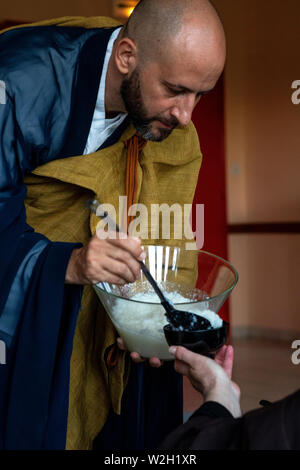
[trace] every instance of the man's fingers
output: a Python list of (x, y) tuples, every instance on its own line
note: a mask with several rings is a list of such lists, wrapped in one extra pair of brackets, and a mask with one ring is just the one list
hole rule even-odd
[(136, 363), (142, 363), (146, 361), (146, 359), (142, 358), (138, 353), (134, 352), (133, 351), (130, 355), (131, 359)]
[[(122, 286), (128, 283), (128, 281), (123, 278), (105, 270), (104, 269), (101, 278), (102, 276), (102, 281), (99, 282), (106, 282)], [(96, 280), (93, 284), (97, 284), (99, 281), (100, 280)]]
[[(149, 364), (151, 367), (158, 368), (162, 366), (163, 364), (163, 362), (158, 358), (153, 357), (155, 358), (149, 358)], [(142, 357), (137, 353), (136, 352), (132, 352), (130, 355), (131, 359), (136, 363), (142, 363), (148, 360)]]
[(142, 249), (140, 239), (127, 237), (126, 239), (110, 239), (108, 236), (106, 239), (100, 238), (97, 230), (97, 234), (93, 236), (87, 245), (81, 249), (75, 250), (65, 279), (70, 282), (75, 278), (81, 282), (78, 283), (89, 284), (87, 283), (95, 284), (99, 282), (108, 282), (120, 285), (127, 283), (132, 283), (141, 277), (141, 270), (140, 261), (145, 260), (146, 254)]
[(149, 363), (151, 367), (158, 368), (162, 366), (163, 365), (163, 361), (162, 361), (158, 358), (154, 357), (149, 359)]
[[(122, 234), (122, 238), (118, 238), (120, 234), (116, 233), (102, 232), (106, 234), (105, 243), (107, 243), (106, 255), (110, 258), (127, 265), (134, 275), (135, 279), (139, 277), (140, 273), (140, 265), (138, 261), (142, 261), (146, 258), (146, 254), (141, 246), (141, 240), (135, 237), (129, 237), (125, 235), (127, 234)], [(98, 241), (103, 243), (103, 239), (100, 239), (97, 233)]]
[(129, 252), (122, 249), (118, 247), (112, 246), (109, 252), (110, 259), (109, 262), (111, 262), (111, 258), (117, 262), (122, 264), (121, 265), (125, 264), (131, 271), (133, 275), (135, 280), (140, 276), (140, 272), (141, 268), (139, 263), (136, 258), (133, 257)]
[(128, 251), (133, 257), (137, 258), (140, 256), (143, 251), (143, 250), (141, 246), (141, 240), (135, 237), (119, 238), (112, 237), (107, 239), (111, 245), (122, 248), (122, 249)]
[[(163, 361), (162, 361), (158, 358), (154, 357), (149, 359), (149, 363), (151, 367), (158, 368), (162, 366), (163, 365)], [(130, 355), (131, 359), (136, 363), (141, 363), (146, 361), (146, 359), (142, 358), (138, 353), (134, 352), (133, 351)], [(122, 338), (118, 337), (117, 340), (118, 347), (122, 350), (126, 352), (127, 348)]]
[(136, 281), (137, 277), (135, 272), (133, 272), (130, 266), (124, 262), (119, 261), (106, 257), (103, 263), (103, 266), (105, 270), (110, 272), (111, 274), (123, 279), (128, 283), (132, 283), (132, 282)]
[(127, 348), (122, 338), (118, 337), (117, 340), (117, 344), (120, 349), (124, 351), (128, 350), (127, 349)]

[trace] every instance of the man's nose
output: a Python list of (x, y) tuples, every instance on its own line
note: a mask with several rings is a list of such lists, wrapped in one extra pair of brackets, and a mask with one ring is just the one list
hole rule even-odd
[(171, 110), (171, 115), (175, 117), (178, 121), (180, 125), (185, 126), (189, 124), (192, 118), (192, 114), (196, 104), (195, 97), (191, 95), (187, 95), (185, 96), (181, 96), (178, 100), (176, 104)]

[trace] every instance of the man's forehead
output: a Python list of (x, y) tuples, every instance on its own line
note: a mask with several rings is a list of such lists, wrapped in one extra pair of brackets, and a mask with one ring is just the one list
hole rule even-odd
[(148, 76), (152, 76), (152, 79), (159, 80), (160, 83), (177, 91), (189, 93), (190, 92), (198, 94), (205, 94), (212, 90), (222, 70), (222, 68), (212, 66), (208, 66), (199, 62), (195, 63), (189, 62), (183, 63), (175, 61), (165, 62), (163, 61), (154, 63), (151, 71)]
[(170, 81), (162, 80), (162, 83), (168, 87), (169, 87), (175, 91), (178, 91), (186, 93), (194, 93), (204, 95), (212, 91), (213, 87), (212, 88), (204, 89), (203, 90), (201, 86), (199, 86), (195, 89), (196, 88), (190, 88), (184, 85), (178, 81), (174, 82)]

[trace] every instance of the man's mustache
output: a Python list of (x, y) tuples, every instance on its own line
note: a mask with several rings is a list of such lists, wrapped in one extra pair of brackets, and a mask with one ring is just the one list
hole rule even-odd
[(148, 124), (152, 123), (154, 121), (158, 121), (166, 125), (167, 126), (174, 128), (178, 126), (179, 125), (179, 121), (174, 117), (168, 120), (160, 118), (159, 115), (148, 120)]

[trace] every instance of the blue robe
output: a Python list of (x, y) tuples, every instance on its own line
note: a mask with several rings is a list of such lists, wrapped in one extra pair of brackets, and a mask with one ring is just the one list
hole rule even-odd
[[(0, 275), (0, 340), (6, 342), (6, 365), (0, 365), (0, 449), (65, 449), (68, 405), (70, 359), (81, 295), (81, 286), (64, 285), (65, 274), (71, 253), (79, 244), (50, 241), (27, 225), (24, 204), (26, 193), (23, 175), (52, 160), (83, 154), (92, 121), (107, 44), (114, 28), (92, 29), (73, 27), (41, 26), (11, 30), (0, 35), (0, 79), (6, 87), (5, 104), (0, 104)], [(126, 448), (128, 434), (135, 436), (136, 448), (147, 447), (150, 443), (143, 436), (144, 430), (149, 424), (143, 413), (137, 412), (136, 421), (131, 419), (144, 395), (147, 380), (144, 367), (134, 367), (128, 388), (131, 392), (130, 397), (124, 396), (124, 405), (121, 417), (111, 416), (102, 434), (103, 442), (111, 442), (118, 429), (120, 446)], [(105, 142), (104, 147), (116, 143), (128, 123), (127, 121)], [(151, 402), (158, 415), (156, 397), (150, 398), (145, 407), (151, 411)], [(179, 424), (181, 410), (177, 399), (174, 425)], [(159, 372), (152, 383), (155, 390), (161, 390)], [(175, 386), (180, 383), (169, 367)], [(153, 420), (154, 427), (160, 421)]]

